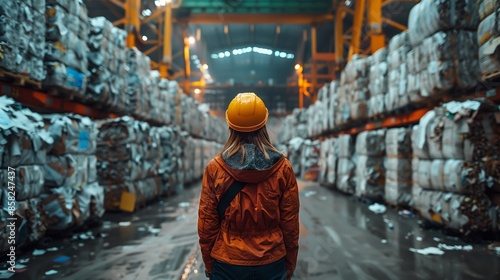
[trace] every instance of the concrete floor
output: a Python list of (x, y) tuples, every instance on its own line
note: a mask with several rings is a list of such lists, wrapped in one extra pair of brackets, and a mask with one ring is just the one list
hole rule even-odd
[[(443, 236), (439, 231), (420, 229), (416, 218), (401, 217), (393, 208), (381, 215), (370, 212), (367, 205), (358, 202), (353, 198), (319, 187), (316, 183), (299, 181), (301, 196), (301, 231), (299, 259), (294, 279), (328, 280), (333, 279), (454, 279), (500, 279), (500, 254), (487, 249), (487, 244), (472, 244), (472, 251), (458, 250), (444, 250), (444, 255), (424, 255), (410, 251), (410, 248), (438, 247), (440, 243), (448, 245), (468, 245), (455, 238)], [(103, 227), (65, 239), (48, 240), (36, 246), (43, 251), (29, 251), (18, 256), (18, 265), (22, 261), (24, 266), (9, 279), (18, 280), (60, 279), (83, 280), (173, 279), (198, 280), (205, 279), (203, 264), (198, 250), (196, 229), (198, 200), (201, 183), (187, 189), (182, 194), (151, 205), (133, 214), (119, 213), (105, 213)], [(43, 252), (43, 255), (32, 255)]]

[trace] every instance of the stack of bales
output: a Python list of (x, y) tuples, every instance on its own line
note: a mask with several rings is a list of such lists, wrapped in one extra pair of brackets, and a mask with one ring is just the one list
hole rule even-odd
[(478, 32), (479, 54), (480, 68), (483, 77), (496, 76), (500, 70), (500, 48), (498, 48), (500, 41), (500, 0), (479, 0), (479, 15), (481, 21), (479, 25)]
[(352, 137), (349, 135), (340, 135), (338, 139), (338, 153), (337, 180), (337, 186), (339, 190), (345, 193), (350, 194), (355, 194), (356, 184), (355, 171), (357, 158), (354, 154), (354, 147)]
[(385, 201), (391, 205), (406, 206), (412, 206), (412, 171), (411, 167), (412, 161), (411, 136), (411, 129), (407, 128), (395, 128), (387, 130), (385, 140), (387, 161), (386, 162)]
[[(385, 99), (385, 104), (387, 111), (392, 111), (399, 108), (402, 108), (409, 104), (410, 98), (409, 94), (407, 91), (409, 81), (408, 80), (409, 78), (407, 66), (408, 54), (411, 50), (408, 32), (406, 31), (394, 36), (389, 43), (388, 60), (389, 73), (388, 76), (388, 93)], [(418, 93), (414, 91), (417, 95), (414, 100), (416, 102), (420, 101)], [(416, 78), (414, 74), (413, 78)]]
[(368, 116), (373, 117), (381, 114), (386, 112), (385, 101), (386, 96), (388, 91), (388, 64), (387, 60), (388, 56), (388, 51), (385, 47), (375, 52), (371, 57), (371, 64), (369, 74), (369, 84), (370, 98), (368, 104)]
[(425, 219), (441, 224), (447, 227), (465, 233), (490, 230), (492, 226), (492, 217), (490, 216), (491, 194), (499, 190), (498, 170), (497, 166), (500, 158), (500, 140), (498, 136), (500, 131), (500, 124), (494, 114), (500, 114), (496, 105), (482, 100), (477, 101), (451, 102), (428, 113), (422, 118), (418, 127), (413, 136), (415, 154), (419, 156), (417, 183), (421, 189), (414, 193), (415, 206)]
[(167, 124), (172, 124), (173, 122), (172, 108), (171, 108), (169, 103), (171, 98), (169, 94), (169, 87), (170, 81), (166, 79), (160, 79), (158, 82), (158, 96), (157, 100), (161, 103), (154, 107), (157, 112), (152, 116), (156, 119), (162, 123)]
[(319, 169), (319, 156), (320, 142), (316, 140), (312, 141), (308, 139), (306, 139), (303, 144), (301, 155), (301, 175), (305, 180), (309, 180), (316, 181), (318, 177)]
[(461, 89), (465, 90), (474, 87), (479, 81), (478, 47), (476, 31), (479, 21), (478, 10), (476, 1), (460, 0), (423, 0), (411, 10), (409, 17), (409, 38), (413, 48), (409, 53), (408, 65), (409, 77), (409, 85), (408, 90), (414, 99), (441, 98), (443, 93), (453, 89)]
[(41, 81), (45, 79), (45, 73), (44, 66), (46, 21), (45, 14), (45, 0), (20, 1), (4, 0), (0, 0), (0, 24), (2, 27), (0, 31), (0, 67), (1, 67), (13, 73), (19, 73), (37, 81)]
[(47, 71), (47, 75), (43, 85), (46, 87), (54, 87), (63, 90), (64, 93), (71, 92), (80, 99), (83, 99), (86, 88), (87, 57), (88, 49), (87, 45), (88, 33), (88, 22), (87, 9), (85, 5), (82, 1), (73, 0), (69, 1), (65, 0), (47, 0), (45, 13), (47, 23), (46, 42), (45, 67)]
[(158, 176), (160, 177), (161, 183), (160, 195), (169, 195), (174, 193), (174, 188), (177, 183), (177, 177), (175, 173), (180, 169), (178, 157), (177, 159), (176, 155), (176, 151), (180, 143), (180, 135), (179, 131), (177, 127), (157, 127), (159, 128), (154, 128), (157, 132), (159, 136), (160, 146), (161, 150), (160, 159), (158, 170)]
[(48, 151), (46, 164), (44, 166), (45, 188), (42, 195), (44, 207), (47, 213), (48, 219), (47, 225), (49, 230), (54, 232), (61, 231), (80, 226), (91, 220), (99, 219), (104, 214), (104, 189), (97, 183), (96, 168), (96, 159), (95, 155), (97, 138), (97, 124), (88, 118), (75, 115), (44, 115), (45, 128), (55, 141)]
[(98, 144), (96, 154), (98, 162), (97, 164), (98, 178), (99, 183), (105, 187), (105, 208), (108, 210), (119, 210), (121, 206), (125, 204), (132, 205), (134, 209), (143, 206), (148, 202), (157, 197), (161, 190), (160, 186), (161, 182), (157, 174), (159, 168), (161, 152), (160, 135), (146, 123), (132, 120), (128, 117), (122, 117), (120, 118), (106, 121), (101, 125), (98, 135)]
[(113, 111), (121, 111), (125, 110), (125, 97), (124, 92), (125, 88), (126, 66), (125, 62), (126, 54), (125, 39), (126, 35), (125, 31), (114, 27), (112, 23), (103, 17), (91, 18), (89, 24), (89, 34), (87, 44), (89, 51), (87, 54), (88, 66), (87, 76), (88, 80), (86, 95), (85, 100), (92, 104), (98, 104)]
[(356, 196), (378, 201), (383, 200), (385, 192), (384, 190), (385, 184), (385, 129), (361, 132), (357, 137), (355, 150), (357, 156), (356, 169)]
[(7, 243), (11, 234), (7, 226), (10, 222), (7, 218), (17, 218), (15, 232), (16, 244), (18, 248), (36, 241), (44, 236), (46, 229), (45, 223), (46, 219), (42, 206), (40, 195), (43, 189), (44, 179), (43, 165), (46, 161), (46, 153), (49, 146), (54, 141), (44, 130), (44, 125), (41, 116), (26, 109), (20, 110), (18, 105), (11, 98), (0, 97), (0, 179), (2, 183), (0, 190), (0, 251), (8, 250), (12, 244)]

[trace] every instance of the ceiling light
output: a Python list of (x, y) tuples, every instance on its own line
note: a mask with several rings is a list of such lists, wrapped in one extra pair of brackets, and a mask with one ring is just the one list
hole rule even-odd
[(228, 51), (226, 51), (224, 52), (225, 56), (229, 57), (230, 56), (230, 52)]
[(218, 57), (220, 58), (224, 58), (225, 54), (223, 52), (219, 52), (221, 53), (218, 53)]
[(202, 65), (203, 69), (207, 70), (208, 69), (208, 65), (206, 64), (204, 64)]
[(188, 39), (188, 43), (192, 45), (193, 44), (195, 43), (195, 38), (192, 36), (191, 35)]
[(280, 57), (285, 58), (287, 54), (284, 52), (280, 52)]
[(142, 40), (145, 41), (149, 40), (148, 39), (148, 37), (144, 35), (143, 37), (142, 35)]
[(279, 51), (275, 51), (274, 54), (277, 58), (280, 54), (280, 52)]
[(196, 60), (198, 58), (197, 55), (192, 55), (192, 57), (190, 57), (194, 60)]
[(151, 15), (152, 13), (150, 9), (146, 9), (142, 11), (142, 16), (147, 17)]
[(286, 57), (288, 59), (293, 59), (294, 57), (294, 55), (292, 54), (287, 54)]
[(194, 91), (195, 94), (197, 95), (201, 93), (201, 90), (198, 88), (197, 87)]
[(294, 68), (296, 69), (294, 70), (299, 70), (301, 66), (299, 65), (301, 64), (296, 64)]
[(211, 58), (214, 59), (216, 59), (220, 57), (216, 54), (211, 54)]

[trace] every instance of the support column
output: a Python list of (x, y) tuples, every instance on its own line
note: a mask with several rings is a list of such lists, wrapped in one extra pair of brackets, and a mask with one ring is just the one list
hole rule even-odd
[(172, 61), (172, 8), (171, 3), (167, 3), (164, 13), (163, 28), (163, 37), (162, 35), (163, 43), (163, 54), (159, 68), (160, 74), (162, 78), (168, 78), (168, 71)]
[(126, 0), (125, 6), (125, 29), (127, 32), (127, 47), (131, 48), (135, 46), (140, 29), (140, 22), (139, 13), (141, 5), (141, 0)]
[(343, 18), (344, 16), (343, 5), (339, 5), (336, 12), (335, 25), (335, 57), (336, 63), (339, 69), (343, 68), (344, 60), (345, 62), (343, 51), (344, 38), (343, 37)]
[(368, 34), (371, 40), (371, 53), (375, 53), (378, 50), (385, 47), (385, 36), (382, 29), (382, 0), (369, 0), (368, 21)]
[(350, 47), (349, 52), (348, 60), (351, 61), (353, 55), (358, 54), (360, 49), (360, 42), (362, 31), (362, 26), (364, 17), (365, 5), (365, 0), (357, 0), (355, 3), (355, 7), (353, 25), (352, 38)]
[(190, 93), (190, 77), (191, 73), (190, 66), (189, 41), (186, 30), (186, 26), (183, 26), (182, 35), (183, 33), (184, 51), (184, 90), (185, 94), (189, 95)]
[(317, 80), (317, 31), (316, 26), (312, 26), (311, 31), (311, 55), (312, 59), (311, 80), (312, 88), (311, 86), (312, 98), (312, 99), (313, 104), (316, 100), (317, 92), (316, 94)]

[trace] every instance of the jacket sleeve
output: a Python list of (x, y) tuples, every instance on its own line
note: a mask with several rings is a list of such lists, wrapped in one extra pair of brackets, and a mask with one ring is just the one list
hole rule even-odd
[(293, 171), (291, 166), (287, 166), (284, 174), (287, 184), (285, 187), (280, 203), (280, 227), (283, 233), (285, 246), (287, 251), (285, 259), (288, 279), (291, 278), (296, 266), (298, 252), (299, 228), (299, 210), (300, 206), (298, 192), (298, 185)]
[(217, 210), (218, 201), (216, 197), (216, 191), (209, 173), (206, 167), (202, 181), (202, 189), (200, 197), (200, 202), (198, 214), (198, 228), (199, 242), (204, 263), (207, 272), (211, 274), (214, 260), (210, 255), (220, 228), (219, 220)]

